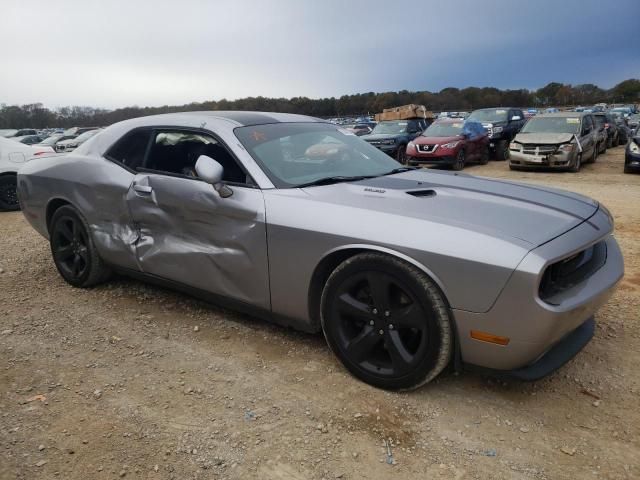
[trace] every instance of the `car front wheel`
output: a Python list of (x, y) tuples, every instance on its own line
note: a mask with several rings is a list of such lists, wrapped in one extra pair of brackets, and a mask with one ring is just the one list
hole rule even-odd
[(0, 176), (0, 211), (15, 211), (20, 209), (17, 194), (17, 186), (16, 175), (12, 174)]
[(440, 291), (429, 277), (419, 269), (399, 259), (383, 254), (371, 252), (356, 255), (343, 262), (330, 276), (323, 290), (321, 301), (321, 319), (323, 331), (330, 348), (349, 371), (358, 378), (374, 386), (387, 389), (409, 389), (416, 388), (434, 379), (448, 364), (452, 355), (453, 335), (449, 310)]
[(508, 160), (510, 156), (509, 147), (509, 142), (505, 140), (502, 140), (497, 143), (496, 148), (495, 156), (496, 160), (503, 161)]
[(407, 163), (406, 146), (401, 144), (398, 148), (396, 155), (396, 160), (400, 163), (404, 165), (408, 164)]
[(56, 210), (51, 220), (50, 235), (50, 246), (55, 265), (65, 281), (74, 286), (84, 288), (92, 286), (106, 280), (110, 273), (110, 269), (103, 262), (96, 249), (87, 223), (78, 211), (74, 207), (66, 205)]

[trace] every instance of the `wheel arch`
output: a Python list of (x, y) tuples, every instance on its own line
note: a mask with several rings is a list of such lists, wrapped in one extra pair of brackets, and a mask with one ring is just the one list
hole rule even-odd
[(47, 233), (51, 234), (50, 233), (51, 220), (56, 210), (63, 206), (68, 205), (74, 206), (71, 202), (66, 199), (62, 198), (55, 198), (50, 200), (47, 204), (45, 214), (45, 222)]
[(377, 245), (359, 244), (350, 244), (334, 248), (325, 253), (314, 269), (309, 286), (308, 295), (308, 314), (315, 328), (320, 328), (320, 301), (323, 288), (332, 272), (344, 261), (358, 254), (368, 252), (374, 252), (381, 253), (398, 258), (416, 267), (428, 276), (436, 285), (440, 291), (445, 302), (450, 310), (451, 309), (443, 283), (434, 272), (424, 265), (411, 257), (398, 251), (385, 247)]

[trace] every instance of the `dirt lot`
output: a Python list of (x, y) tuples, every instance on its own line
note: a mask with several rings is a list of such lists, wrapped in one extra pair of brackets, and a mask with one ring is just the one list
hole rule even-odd
[[(622, 175), (623, 148), (619, 146), (579, 173), (511, 173), (504, 162), (469, 168), (468, 173), (520, 180), (578, 191), (604, 202), (615, 215), (617, 235), (626, 257), (626, 276), (612, 300), (598, 313), (596, 337), (576, 359), (549, 378), (532, 384), (505, 383), (471, 374), (445, 376), (416, 392), (398, 394), (376, 390), (350, 377), (330, 353), (322, 337), (297, 333), (212, 306), (182, 295), (121, 278), (91, 290), (76, 290), (64, 283), (53, 267), (46, 241), (31, 230), (19, 212), (0, 215), (0, 479), (112, 479), (117, 478), (184, 479), (197, 478), (316, 479), (460, 478), (529, 479), (640, 478), (640, 220), (640, 175)], [(391, 439), (393, 463), (388, 465), (383, 439)]]

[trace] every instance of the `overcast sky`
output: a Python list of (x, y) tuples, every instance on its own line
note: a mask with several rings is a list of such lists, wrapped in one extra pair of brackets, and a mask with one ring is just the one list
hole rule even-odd
[(491, 86), (502, 88), (538, 88), (549, 82), (594, 83), (607, 88), (626, 78), (640, 77), (640, 0), (454, 0), (410, 1), (388, 0), (77, 0), (0, 0), (0, 103), (17, 104), (41, 102), (47, 106), (84, 105), (111, 108), (133, 105), (171, 105), (222, 98), (233, 99), (247, 96), (322, 97), (364, 92), (408, 89), (438, 91), (444, 87)]

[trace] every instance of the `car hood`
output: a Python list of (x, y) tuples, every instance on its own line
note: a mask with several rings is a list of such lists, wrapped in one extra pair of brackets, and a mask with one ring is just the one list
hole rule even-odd
[(393, 139), (405, 136), (406, 134), (401, 133), (399, 134), (370, 134), (361, 136), (361, 138), (367, 141), (374, 141), (388, 139)]
[(598, 203), (587, 197), (560, 190), (446, 172), (413, 170), (404, 173), (347, 183), (341, 183), (328, 186), (305, 188), (304, 192), (320, 201), (426, 220), (430, 222), (445, 224), (494, 236), (530, 248), (534, 248), (555, 238), (580, 224), (592, 216), (598, 210)]
[(566, 133), (520, 133), (515, 137), (514, 141), (519, 143), (538, 144), (560, 144), (570, 142), (574, 138), (574, 134)]
[(414, 143), (421, 144), (438, 144), (440, 145), (453, 142), (462, 140), (461, 136), (437, 137), (421, 136), (413, 140)]

